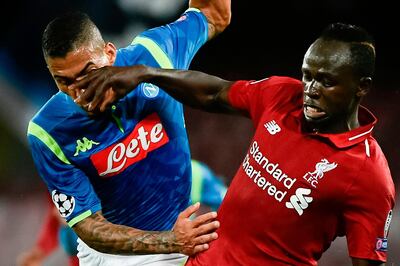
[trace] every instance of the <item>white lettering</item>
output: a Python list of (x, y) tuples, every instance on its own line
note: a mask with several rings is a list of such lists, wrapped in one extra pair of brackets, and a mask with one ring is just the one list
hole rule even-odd
[[(123, 143), (119, 143), (111, 150), (107, 159), (107, 170), (101, 173), (100, 172), (100, 176), (103, 176), (107, 174), (116, 172), (118, 171), (125, 165), (127, 158), (125, 157), (123, 161), (119, 166), (115, 167), (113, 167), (114, 162), (117, 163), (124, 157), (125, 151), (126, 149), (124, 144)], [(120, 155), (118, 157), (118, 150), (120, 151)]]
[(162, 131), (163, 130), (162, 123), (157, 123), (159, 124), (154, 125), (150, 131), (150, 140), (147, 139), (149, 134), (142, 125), (138, 130), (138, 134), (137, 138), (133, 138), (127, 145), (127, 148), (122, 142), (115, 145), (111, 150), (107, 158), (107, 169), (103, 172), (98, 175), (103, 176), (108, 174), (117, 172), (122, 169), (125, 165), (128, 158), (133, 158), (139, 155), (141, 148), (145, 151), (149, 149), (151, 143), (156, 143), (163, 139), (164, 135)]
[(136, 157), (140, 150), (138, 146), (138, 141), (136, 139), (132, 139), (132, 140), (128, 145), (126, 153), (126, 156), (129, 158), (131, 158)]
[(284, 180), (283, 185), (284, 183), (285, 187), (287, 187), (289, 189), (292, 187), (296, 180), (296, 178), (292, 179), (288, 177)]
[[(291, 178), (282, 171), (279, 167), (279, 163), (272, 162), (261, 152), (257, 142), (255, 140), (250, 147), (249, 151), (246, 155), (242, 163), (242, 167), (246, 175), (260, 188), (265, 191), (267, 195), (274, 197), (278, 202), (282, 202), (286, 195), (288, 191), (281, 191), (274, 185), (269, 181), (267, 177), (261, 175), (267, 173), (274, 179), (282, 184), (288, 190), (292, 188), (295, 183), (297, 179), (295, 178)], [(257, 170), (257, 166), (253, 166), (250, 160), (250, 155), (254, 160), (265, 172)]]
[(160, 141), (163, 137), (164, 133), (163, 135), (162, 130), (163, 128), (161, 123), (158, 123), (152, 128), (150, 134), (150, 138), (151, 142), (156, 143)]
[(143, 126), (141, 126), (138, 130), (138, 140), (140, 140), (142, 147), (144, 150), (148, 150), (150, 142), (151, 141), (148, 141), (146, 137), (148, 134), (149, 133), (145, 131)]

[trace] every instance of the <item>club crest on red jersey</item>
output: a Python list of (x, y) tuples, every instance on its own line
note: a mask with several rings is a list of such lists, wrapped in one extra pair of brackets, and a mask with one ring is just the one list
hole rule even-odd
[(315, 188), (316, 188), (317, 185), (319, 180), (323, 178), (325, 172), (331, 171), (337, 167), (337, 163), (333, 162), (334, 163), (330, 163), (327, 159), (322, 159), (320, 162), (316, 163), (315, 167), (315, 171), (311, 172), (308, 172), (302, 177)]
[(159, 148), (169, 142), (169, 139), (159, 117), (155, 112), (145, 118), (137, 124), (131, 133), (122, 141), (112, 145), (103, 150), (91, 155), (90, 159), (98, 172), (99, 176), (108, 177), (115, 175), (123, 171), (131, 165), (147, 157), (148, 153)]

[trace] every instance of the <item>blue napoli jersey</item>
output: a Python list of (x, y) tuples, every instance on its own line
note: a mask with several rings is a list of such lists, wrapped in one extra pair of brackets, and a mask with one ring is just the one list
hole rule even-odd
[[(100, 210), (108, 221), (145, 230), (167, 230), (171, 229), (178, 215), (189, 203), (191, 183), (191, 170), (190, 153), (183, 113), (183, 106), (158, 87), (148, 83), (142, 83), (133, 91), (113, 105), (110, 110), (97, 117), (89, 117), (86, 112), (73, 102), (72, 98), (61, 92), (54, 95), (39, 111), (29, 123), (28, 136), (34, 162), (40, 175), (47, 185), (52, 198), (60, 213), (71, 226)], [(206, 42), (208, 34), (208, 26), (205, 16), (197, 9), (188, 9), (178, 20), (167, 25), (151, 29), (142, 33), (127, 47), (118, 50), (115, 65), (122, 66), (141, 64), (165, 68), (187, 69), (196, 52)]]

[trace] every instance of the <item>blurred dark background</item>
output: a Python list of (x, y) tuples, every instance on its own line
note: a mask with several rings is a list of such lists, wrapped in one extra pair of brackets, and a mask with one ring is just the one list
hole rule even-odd
[[(128, 45), (135, 36), (144, 29), (164, 24), (176, 19), (187, 7), (187, 0), (160, 0), (70, 1), (62, 0), (56, 1), (42, 0), (38, 1), (9, 1), (7, 7), (3, 7), (0, 22), (3, 29), (0, 35), (0, 236), (3, 241), (0, 247), (1, 265), (14, 265), (17, 254), (33, 244), (43, 215), (45, 202), (43, 195), (45, 188), (33, 165), (26, 143), (26, 131), (27, 123), (36, 110), (55, 92), (56, 88), (43, 60), (40, 44), (42, 32), (49, 21), (62, 12), (79, 9), (88, 13), (100, 28), (106, 40), (113, 41), (119, 48)], [(394, 2), (341, 0), (315, 1), (246, 1), (232, 0), (232, 22), (226, 31), (205, 45), (194, 58), (191, 69), (202, 70), (231, 80), (244, 79), (259, 79), (272, 75), (287, 75), (300, 78), (300, 67), (304, 53), (310, 44), (328, 23), (339, 21), (357, 24), (364, 27), (376, 38), (377, 64), (374, 88), (363, 103), (375, 113), (379, 120), (374, 136), (379, 142), (387, 157), (397, 189), (400, 172), (399, 141), (400, 88), (397, 79), (400, 73), (399, 61), (400, 57), (397, 39), (400, 25), (400, 18)], [(253, 130), (250, 121), (239, 117), (210, 114), (186, 108), (187, 126), (193, 157), (206, 163), (229, 184), (245, 153)], [(350, 265), (344, 240), (339, 238), (321, 260), (320, 266)], [(389, 265), (400, 265), (399, 213), (397, 204), (391, 228), (389, 243)], [(63, 258), (61, 254), (49, 261), (47, 265), (60, 265)]]

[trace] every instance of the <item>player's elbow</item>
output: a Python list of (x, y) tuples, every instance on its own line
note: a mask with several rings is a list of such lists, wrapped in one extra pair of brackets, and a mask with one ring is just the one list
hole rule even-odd
[(231, 21), (231, 14), (230, 10), (228, 11), (226, 11), (219, 14), (219, 16), (215, 17), (212, 20), (211, 18), (211, 22), (214, 26), (216, 35), (224, 31), (229, 25)]
[(221, 31), (221, 32), (226, 29), (229, 25), (231, 21), (231, 16), (232, 16), (230, 7), (229, 9), (224, 10), (224, 12), (221, 12), (220, 15), (218, 23), (218, 26)]

